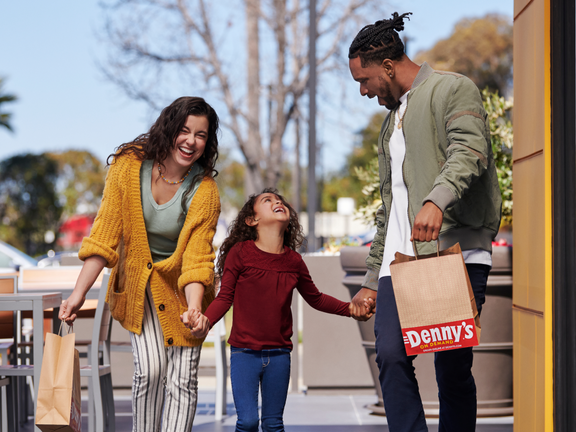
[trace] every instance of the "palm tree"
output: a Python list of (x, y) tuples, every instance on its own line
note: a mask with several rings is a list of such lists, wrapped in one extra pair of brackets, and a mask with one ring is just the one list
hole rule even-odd
[(10, 121), (11, 113), (2, 112), (2, 103), (12, 102), (16, 100), (17, 98), (15, 95), (3, 93), (2, 89), (3, 85), (3, 78), (0, 78), (0, 127), (4, 127), (11, 131), (13, 131)]

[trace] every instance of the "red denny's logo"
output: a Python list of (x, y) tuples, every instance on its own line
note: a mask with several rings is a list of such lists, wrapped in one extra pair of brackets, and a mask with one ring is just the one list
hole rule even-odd
[(470, 318), (465, 320), (411, 328), (403, 328), (402, 330), (406, 351), (408, 355), (413, 355), (451, 349), (455, 349), (479, 345), (474, 322), (474, 319)]

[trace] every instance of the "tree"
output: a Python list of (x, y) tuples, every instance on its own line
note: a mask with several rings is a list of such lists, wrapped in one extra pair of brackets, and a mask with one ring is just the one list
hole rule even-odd
[(57, 193), (63, 206), (63, 213), (66, 218), (76, 214), (88, 213), (96, 213), (100, 205), (101, 198), (103, 193), (106, 173), (103, 164), (92, 154), (88, 151), (74, 150), (57, 153), (48, 153), (47, 156), (55, 161), (58, 167)]
[(372, 160), (376, 160), (377, 153), (376, 148), (381, 127), (387, 113), (385, 111), (374, 114), (365, 128), (359, 131), (357, 135), (359, 139), (346, 159), (346, 163), (341, 171), (330, 175), (328, 180), (324, 184), (322, 190), (322, 210), (327, 211), (336, 211), (337, 207), (337, 199), (341, 197), (351, 197), (355, 199), (356, 205), (361, 207), (365, 205), (365, 198), (363, 191), (365, 186), (362, 174), (358, 177), (358, 169), (362, 169), (370, 164)]
[[(276, 186), (281, 175), (283, 156), (282, 142), (289, 123), (299, 108), (308, 84), (308, 47), (307, 4), (299, 0), (229, 0), (223, 8), (223, 2), (172, 0), (161, 2), (149, 0), (118, 0), (107, 4), (107, 35), (112, 49), (110, 59), (104, 69), (108, 78), (118, 85), (132, 98), (144, 101), (156, 109), (166, 104), (165, 95), (174, 89), (175, 83), (182, 82), (186, 93), (208, 92), (217, 95), (226, 111), (221, 117), (225, 126), (229, 129), (246, 162), (248, 193), (259, 191), (265, 186)], [(318, 11), (318, 56), (317, 65), (319, 74), (342, 68), (347, 62), (337, 58), (341, 45), (345, 44), (375, 10), (381, 11), (383, 4), (375, 0), (325, 0)], [(238, 10), (243, 6), (245, 13), (245, 28), (237, 23)], [(266, 106), (266, 115), (259, 111)]]
[(7, 94), (3, 92), (3, 78), (0, 78), (0, 127), (4, 127), (10, 131), (14, 131), (10, 122), (11, 117), (11, 113), (2, 112), (2, 104), (7, 103), (17, 100), (16, 96), (12, 94)]
[(2, 221), (0, 235), (5, 241), (33, 256), (44, 253), (54, 246), (55, 239), (50, 243), (45, 243), (45, 235), (47, 231), (57, 232), (62, 212), (62, 207), (56, 194), (56, 184), (58, 177), (58, 164), (46, 155), (23, 154), (15, 156), (0, 162), (0, 220)]
[(220, 153), (216, 167), (219, 173), (215, 180), (218, 186), (223, 213), (233, 209), (240, 210), (245, 202), (244, 191), (245, 166), (231, 157), (230, 152), (223, 149)]
[(430, 50), (417, 53), (415, 57), (416, 63), (428, 62), (432, 68), (460, 73), (470, 78), (481, 90), (487, 87), (490, 91), (502, 94), (508, 94), (511, 89), (513, 65), (513, 30), (510, 18), (496, 14), (488, 14), (481, 18), (464, 18), (457, 23), (451, 36), (446, 39), (438, 41)]

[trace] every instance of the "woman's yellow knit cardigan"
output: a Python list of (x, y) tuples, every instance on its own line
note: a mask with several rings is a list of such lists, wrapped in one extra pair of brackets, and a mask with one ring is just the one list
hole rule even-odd
[(206, 286), (202, 306), (204, 311), (215, 297), (214, 283), (214, 262), (215, 254), (212, 244), (220, 211), (220, 202), (216, 182), (210, 178), (203, 179), (191, 203), (173, 255), (162, 261), (153, 264), (147, 237), (141, 201), (140, 176), (141, 161), (132, 156), (121, 156), (111, 165), (107, 177), (102, 202), (89, 237), (84, 239), (78, 256), (83, 260), (91, 256), (98, 255), (107, 259), (107, 267), (113, 268), (106, 299), (110, 306), (112, 316), (120, 322), (123, 327), (140, 335), (142, 326), (146, 285), (149, 280), (156, 310), (163, 332), (165, 346), (197, 346), (204, 342), (191, 336), (190, 331), (181, 323), (180, 315), (188, 309), (183, 289), (189, 283), (198, 282)]

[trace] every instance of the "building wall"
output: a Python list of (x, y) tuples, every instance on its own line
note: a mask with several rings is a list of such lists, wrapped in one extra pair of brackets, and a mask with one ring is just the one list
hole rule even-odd
[(550, 11), (549, 0), (514, 0), (514, 147), (513, 155), (514, 201), (513, 311), (514, 345), (514, 430), (523, 432), (536, 431), (552, 431), (552, 337), (551, 210), (550, 95)]

